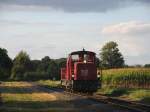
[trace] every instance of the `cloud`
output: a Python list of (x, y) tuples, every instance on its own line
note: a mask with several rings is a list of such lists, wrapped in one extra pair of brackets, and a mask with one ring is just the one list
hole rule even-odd
[(117, 24), (108, 26), (104, 28), (103, 27), (102, 33), (106, 34), (117, 35), (115, 34), (120, 35), (138, 35), (136, 36), (147, 35), (145, 34), (149, 35), (150, 29), (150, 23), (145, 23), (136, 21), (133, 21), (129, 22), (121, 23)]
[(0, 5), (1, 9), (9, 9), (7, 8), (15, 9), (13, 8), (20, 9), (26, 9), (24, 10), (33, 9), (44, 9), (51, 8), (49, 9), (59, 10), (67, 12), (104, 12), (112, 10), (123, 7), (130, 6), (136, 4), (142, 4), (146, 5), (150, 4), (150, 1), (148, 0), (43, 0), (45, 1), (41, 0), (0, 0)]
[[(135, 21), (130, 21), (128, 22), (115, 24), (103, 27), (102, 32), (101, 32), (103, 36), (110, 40), (116, 41), (119, 45), (119, 47), (125, 56), (126, 60), (127, 58), (127, 63), (132, 64), (136, 62), (142, 62), (142, 61), (146, 63), (145, 59), (144, 58), (149, 56), (150, 49), (149, 41), (150, 43), (150, 23)], [(136, 59), (140, 59), (142, 56), (141, 61), (135, 61)], [(134, 57), (135, 60), (132, 60), (133, 58)]]

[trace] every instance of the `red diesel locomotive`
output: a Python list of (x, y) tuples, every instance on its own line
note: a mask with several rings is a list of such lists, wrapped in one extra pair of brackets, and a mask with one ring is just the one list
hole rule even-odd
[(90, 51), (85, 51), (83, 48), (83, 51), (78, 51), (70, 53), (67, 59), (66, 68), (62, 68), (61, 71), (61, 85), (65, 87), (66, 89), (71, 91), (86, 92), (96, 92), (98, 87), (99, 82), (97, 74), (96, 62), (96, 58), (95, 53)]

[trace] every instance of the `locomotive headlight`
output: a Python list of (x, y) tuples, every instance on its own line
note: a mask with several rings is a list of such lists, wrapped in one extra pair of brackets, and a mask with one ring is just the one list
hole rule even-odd
[(100, 75), (98, 73), (97, 77), (100, 78)]
[(85, 61), (84, 59), (84, 63), (87, 63), (86, 59)]
[(71, 76), (74, 78), (74, 75)]

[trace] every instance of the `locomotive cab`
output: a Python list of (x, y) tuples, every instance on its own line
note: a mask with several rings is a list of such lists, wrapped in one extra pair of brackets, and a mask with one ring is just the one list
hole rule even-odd
[(62, 68), (61, 71), (61, 76), (62, 86), (63, 84), (66, 88), (67, 89), (75, 91), (86, 92), (95, 92), (97, 90), (98, 86), (97, 68), (96, 67), (96, 59), (95, 55), (97, 55), (93, 52), (89, 51), (82, 50), (84, 51), (79, 51), (73, 52), (70, 54), (69, 54), (66, 65), (66, 68)]

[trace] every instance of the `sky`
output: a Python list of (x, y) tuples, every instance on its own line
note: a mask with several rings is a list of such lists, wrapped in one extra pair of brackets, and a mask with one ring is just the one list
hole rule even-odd
[(129, 65), (142, 64), (150, 63), (150, 0), (0, 0), (0, 47), (7, 49), (9, 57), (13, 58), (22, 50), (26, 51), (30, 55), (31, 59), (42, 59), (45, 55), (55, 59), (63, 57), (67, 57), (70, 52), (83, 49), (83, 47), (87, 50), (93, 51), (97, 53), (97, 56), (99, 56), (99, 52), (103, 45), (110, 41), (114, 41), (118, 43), (118, 46), (125, 59), (125, 63)]

